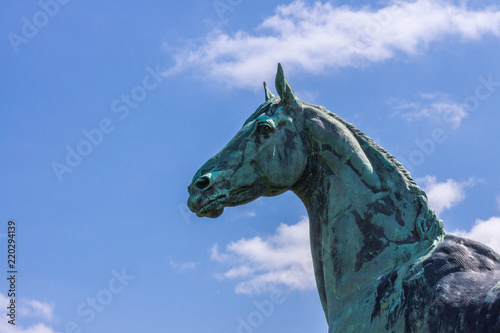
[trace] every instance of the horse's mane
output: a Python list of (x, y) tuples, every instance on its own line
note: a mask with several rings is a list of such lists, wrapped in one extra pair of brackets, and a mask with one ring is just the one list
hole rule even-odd
[(418, 224), (422, 238), (433, 238), (443, 232), (444, 228), (441, 220), (436, 215), (434, 211), (428, 204), (427, 196), (423, 190), (418, 186), (411, 175), (401, 163), (390, 153), (376, 143), (369, 137), (356, 127), (342, 118), (322, 106), (301, 102), (306, 106), (317, 109), (344, 125), (354, 136), (358, 141), (363, 150), (368, 149), (380, 160), (387, 171), (398, 173), (410, 192), (418, 198), (421, 206), (421, 212), (418, 217)]
[(427, 200), (427, 197), (425, 193), (416, 183), (409, 172), (404, 167), (395, 157), (375, 142), (362, 131), (336, 114), (319, 105), (315, 105), (303, 102), (305, 105), (317, 108), (341, 123), (352, 132), (360, 144), (363, 148), (367, 147), (384, 161), (388, 161), (383, 165), (390, 171), (400, 172), (407, 183), (409, 188), (413, 193), (424, 196)]

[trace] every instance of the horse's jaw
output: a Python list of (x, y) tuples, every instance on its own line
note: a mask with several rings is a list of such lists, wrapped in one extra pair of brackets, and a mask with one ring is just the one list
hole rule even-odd
[(217, 201), (216, 201), (208, 203), (204, 206), (193, 208), (189, 205), (188, 201), (188, 206), (191, 210), (194, 213), (199, 217), (203, 217), (216, 218), (222, 215), (222, 214), (224, 210), (224, 205)]

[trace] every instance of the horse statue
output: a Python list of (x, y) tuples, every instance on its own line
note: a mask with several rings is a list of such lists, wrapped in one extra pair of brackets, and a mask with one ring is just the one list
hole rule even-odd
[(243, 205), (262, 196), (275, 196), (289, 190), (293, 191), (306, 206), (310, 222), (310, 240), (316, 283), (330, 332), (363, 332), (500, 332), (500, 255), (483, 244), (446, 233), (442, 222), (428, 205), (426, 194), (416, 184), (407, 170), (391, 155), (354, 126), (322, 107), (301, 101), (296, 97), (279, 64), (276, 79), (277, 96), (273, 95), (264, 82), (265, 101), (245, 122), (242, 128), (228, 144), (197, 171), (189, 187), (188, 207), (198, 216), (216, 218), (223, 213), (224, 207)]

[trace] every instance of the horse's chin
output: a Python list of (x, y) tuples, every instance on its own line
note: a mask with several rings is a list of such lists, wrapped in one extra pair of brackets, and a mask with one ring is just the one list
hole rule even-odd
[(222, 205), (221, 207), (211, 208), (209, 209), (204, 207), (197, 212), (196, 213), (197, 216), (199, 217), (203, 217), (216, 218), (222, 215), (222, 214), (224, 210), (224, 206)]
[(225, 205), (224, 203), (225, 199), (225, 195), (221, 197), (216, 199), (205, 204), (200, 207), (192, 208), (191, 206), (193, 212), (195, 212), (198, 217), (204, 217), (215, 218), (219, 217), (223, 213)]

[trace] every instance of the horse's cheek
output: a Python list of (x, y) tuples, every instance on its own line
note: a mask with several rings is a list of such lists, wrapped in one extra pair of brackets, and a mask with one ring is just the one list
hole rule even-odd
[(299, 137), (295, 136), (294, 138), (285, 144), (285, 148), (283, 152), (283, 157), (284, 161), (282, 170), (291, 177), (290, 181), (292, 182), (289, 186), (296, 182), (303, 172), (305, 168), (307, 159), (303, 145)]
[(262, 170), (263, 174), (270, 182), (275, 183), (274, 179), (275, 180), (279, 174), (280, 165), (280, 161), (279, 156), (275, 153), (271, 153), (265, 152), (267, 153), (262, 154), (258, 160), (260, 161), (260, 169)]
[(280, 187), (288, 187), (293, 185), (301, 175), (305, 167), (305, 159), (299, 150), (295, 151), (287, 151), (289, 152), (282, 151), (267, 155), (263, 160), (262, 170), (263, 169), (267, 179), (275, 186)]
[(306, 164), (306, 159), (307, 161), (305, 154), (304, 154), (301, 146), (300, 149), (293, 150), (290, 154), (290, 160), (286, 167), (288, 168), (287, 173), (293, 178), (292, 181), (294, 183), (299, 179), (303, 172), (305, 168)]

